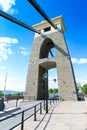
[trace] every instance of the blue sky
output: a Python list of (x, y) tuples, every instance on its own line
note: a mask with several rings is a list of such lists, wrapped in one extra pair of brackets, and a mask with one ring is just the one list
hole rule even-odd
[[(76, 81), (81, 83), (81, 85), (87, 83), (87, 52), (86, 54), (87, 46), (87, 13), (86, 15), (87, 9), (87, 1), (85, 0), (53, 0), (36, 0), (39, 4), (44, 10), (50, 18), (53, 18), (62, 15), (64, 20), (65, 26), (66, 28), (65, 37), (68, 47), (72, 60), (75, 75)], [(0, 18), (0, 90), (2, 89), (3, 90), (4, 88), (6, 72), (7, 74), (8, 72), (7, 79), (6, 89), (17, 90), (25, 90), (25, 86), (27, 73), (28, 65), (34, 36), (34, 32), (30, 31), (15, 24), (1, 17)], [(38, 23), (45, 20), (44, 19), (30, 4), (27, 0), (0, 0), (0, 9), (8, 13), (14, 17), (26, 23), (31, 26)], [(50, 87), (55, 86), (56, 86), (56, 82), (55, 85), (52, 80), (53, 76), (52, 78), (53, 74), (55, 79), (56, 76), (55, 71), (52, 71), (49, 77), (50, 81)]]

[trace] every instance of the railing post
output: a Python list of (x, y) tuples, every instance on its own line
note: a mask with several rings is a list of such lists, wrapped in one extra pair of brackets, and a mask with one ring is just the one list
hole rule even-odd
[(46, 99), (46, 115), (48, 112), (48, 99)]
[(44, 101), (44, 111), (45, 109), (45, 99)]
[(50, 106), (51, 104), (51, 98), (50, 100)]
[(21, 130), (23, 130), (24, 124), (24, 110), (22, 113), (22, 117), (21, 126)]
[(16, 100), (16, 108), (18, 105), (18, 97)]
[(34, 121), (36, 121), (36, 104), (34, 107)]
[(40, 103), (40, 114), (42, 114), (42, 103)]
[(54, 97), (53, 99), (53, 104), (54, 102)]

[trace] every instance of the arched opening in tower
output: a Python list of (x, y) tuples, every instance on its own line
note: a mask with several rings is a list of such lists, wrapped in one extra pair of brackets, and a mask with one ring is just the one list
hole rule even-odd
[(54, 44), (52, 40), (48, 38), (46, 38), (43, 42), (40, 49), (40, 53), (39, 57), (40, 59), (54, 57), (56, 54), (56, 52)]
[(57, 99), (58, 99), (59, 96), (58, 91), (58, 83), (57, 72), (57, 68), (53, 68), (49, 70), (48, 71), (48, 87), (49, 99), (54, 99), (52, 98)]
[[(45, 86), (46, 85), (48, 90), (48, 99), (49, 97), (49, 91), (50, 87), (52, 88), (53, 86), (53, 92), (54, 96), (56, 94), (54, 89), (58, 89), (58, 85), (57, 85), (58, 83), (57, 76), (56, 61), (54, 59), (56, 55), (56, 50), (54, 44), (51, 39), (47, 38), (43, 41), (43, 42), (40, 49), (39, 59), (40, 59), (39, 67), (39, 71), (38, 86), (38, 99), (45, 99), (45, 88), (46, 90)], [(47, 81), (45, 85), (45, 83), (44, 77), (43, 76), (45, 72), (48, 74)], [(56, 69), (53, 69), (54, 68)]]

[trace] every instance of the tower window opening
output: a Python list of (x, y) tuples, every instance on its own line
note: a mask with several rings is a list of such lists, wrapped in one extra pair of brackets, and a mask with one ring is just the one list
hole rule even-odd
[(44, 32), (50, 31), (51, 29), (51, 27), (46, 27), (48, 28), (44, 28)]

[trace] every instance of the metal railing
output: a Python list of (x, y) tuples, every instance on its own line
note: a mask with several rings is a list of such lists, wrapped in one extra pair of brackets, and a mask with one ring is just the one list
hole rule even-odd
[[(9, 129), (10, 130), (14, 129), (15, 128), (20, 125), (21, 125), (21, 130), (24, 130), (24, 122), (31, 117), (34, 116), (34, 121), (38, 120), (37, 119), (37, 113), (39, 110), (41, 115), (42, 113), (42, 107), (45, 111), (46, 109), (46, 104), (45, 100), (29, 108), (19, 112), (12, 114), (11, 115), (6, 117), (2, 119), (0, 119), (0, 122), (4, 121), (10, 118), (12, 118), (21, 114), (21, 118), (20, 116), (21, 119), (18, 123)], [(30, 110), (33, 109), (33, 113), (29, 115), (28, 114), (26, 118), (25, 116), (26, 112), (28, 112)], [(54, 101), (58, 102), (56, 101), (58, 100), (48, 100), (48, 104), (51, 105), (55, 102)]]

